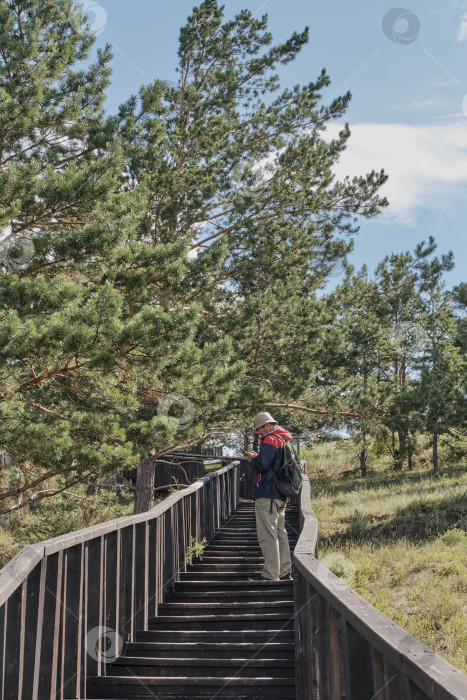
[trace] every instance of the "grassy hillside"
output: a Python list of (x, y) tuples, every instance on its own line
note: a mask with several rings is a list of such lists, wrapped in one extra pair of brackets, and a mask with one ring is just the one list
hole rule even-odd
[(319, 520), (319, 558), (349, 585), (382, 612), (456, 666), (467, 672), (467, 468), (463, 463), (443, 469), (437, 478), (427, 468), (401, 473), (390, 471), (384, 461), (370, 470), (365, 480), (348, 470), (357, 449), (348, 442), (339, 445), (327, 443), (304, 451), (311, 483), (313, 509)]

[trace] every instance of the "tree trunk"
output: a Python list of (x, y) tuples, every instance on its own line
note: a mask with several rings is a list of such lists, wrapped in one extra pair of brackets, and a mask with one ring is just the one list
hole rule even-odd
[(249, 450), (249, 439), (248, 432), (246, 429), (244, 432), (244, 452), (250, 451)]
[(154, 461), (149, 458), (142, 462), (137, 466), (136, 487), (136, 494), (134, 510), (134, 514), (146, 512), (152, 508), (154, 504), (154, 493), (155, 471)]
[(116, 479), (118, 487), (116, 490), (116, 495), (119, 500), (123, 497), (123, 481), (122, 472), (119, 472)]
[(410, 436), (409, 434), (407, 445), (408, 470), (413, 470), (413, 455), (414, 449), (412, 441)]
[(88, 485), (86, 494), (90, 497), (99, 495), (98, 494), (99, 488), (99, 478), (95, 478), (90, 481)]
[(364, 447), (359, 454), (360, 465), (361, 469), (361, 473), (362, 477), (366, 477), (366, 451), (365, 447)]
[(434, 474), (438, 474), (438, 436), (436, 432), (433, 435), (432, 451), (432, 455), (433, 467)]
[(399, 449), (398, 452), (397, 470), (403, 470), (403, 461), (407, 452), (406, 441), (406, 433), (400, 429), (398, 432)]

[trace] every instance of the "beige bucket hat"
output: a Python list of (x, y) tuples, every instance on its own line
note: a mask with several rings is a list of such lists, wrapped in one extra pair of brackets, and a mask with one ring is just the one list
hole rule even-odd
[(255, 430), (260, 427), (264, 426), (267, 423), (277, 423), (277, 421), (272, 417), (270, 413), (266, 412), (261, 412), (254, 417), (253, 429)]

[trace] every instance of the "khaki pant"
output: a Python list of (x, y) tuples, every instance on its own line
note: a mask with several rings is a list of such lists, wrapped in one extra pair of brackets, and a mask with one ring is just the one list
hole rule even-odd
[(277, 579), (291, 573), (291, 557), (287, 533), (285, 529), (285, 512), (286, 504), (284, 500), (273, 499), (273, 513), (270, 514), (271, 498), (256, 498), (255, 503), (256, 525), (259, 544), (264, 557), (264, 566), (261, 574), (264, 578)]

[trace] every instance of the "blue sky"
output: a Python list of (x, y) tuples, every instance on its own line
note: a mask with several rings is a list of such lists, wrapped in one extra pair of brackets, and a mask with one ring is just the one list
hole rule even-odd
[[(378, 219), (362, 223), (350, 261), (358, 268), (365, 262), (371, 271), (386, 254), (414, 249), (417, 243), (433, 235), (437, 241), (439, 254), (453, 250), (456, 266), (446, 277), (448, 289), (467, 278), (467, 0), (399, 0), (363, 0), (353, 3), (348, 0), (309, 1), (297, 0), (225, 0), (225, 17), (230, 18), (243, 8), (248, 8), (256, 15), (268, 14), (270, 30), (276, 42), (284, 40), (294, 31), (310, 26), (310, 41), (295, 62), (281, 70), (282, 85), (289, 86), (314, 80), (324, 66), (333, 82), (323, 94), (323, 102), (350, 89), (354, 98), (346, 114), (352, 133), (350, 144), (336, 170), (338, 176), (360, 174), (384, 168), (390, 177), (384, 191), (391, 205)], [(83, 0), (99, 46), (109, 42), (113, 47), (113, 83), (108, 92), (108, 109), (111, 113), (143, 84), (157, 78), (176, 81), (177, 50), (179, 30), (196, 3), (192, 0), (178, 0), (170, 5), (158, 0)]]

